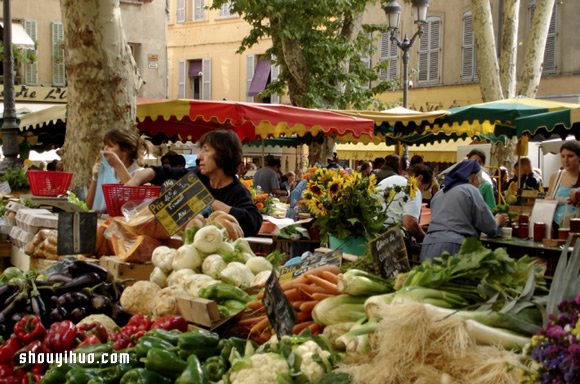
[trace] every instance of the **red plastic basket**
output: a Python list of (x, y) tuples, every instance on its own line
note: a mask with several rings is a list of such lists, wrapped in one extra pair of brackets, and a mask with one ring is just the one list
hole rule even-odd
[(158, 197), (160, 193), (160, 186), (125, 186), (121, 184), (102, 184), (102, 188), (108, 213), (111, 216), (121, 216), (122, 214), (121, 208), (127, 201), (142, 201), (148, 198)]
[(38, 171), (28, 170), (27, 175), (31, 191), (32, 194), (36, 196), (56, 196), (66, 194), (71, 182), (73, 174), (72, 172), (48, 171)]

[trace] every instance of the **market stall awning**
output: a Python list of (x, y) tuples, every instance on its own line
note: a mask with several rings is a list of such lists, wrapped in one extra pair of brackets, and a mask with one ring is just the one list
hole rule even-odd
[[(11, 28), (12, 35), (12, 44), (20, 48), (26, 48), (33, 49), (35, 48), (35, 44), (32, 38), (27, 33), (22, 25), (17, 23), (11, 23), (12, 29)], [(0, 22), (0, 27), (4, 28), (4, 22)]]
[(517, 135), (516, 124), (517, 119), (548, 112), (575, 108), (577, 104), (568, 103), (538, 99), (526, 98), (518, 98), (506, 99), (449, 109), (449, 114), (444, 118), (442, 123), (437, 123), (432, 126), (426, 127), (424, 133), (466, 134), (472, 136), (493, 136), (498, 137), (502, 136), (513, 137)]
[(278, 104), (266, 104), (220, 101), (204, 101), (179, 99), (141, 105), (137, 108), (137, 118), (138, 128), (152, 136), (162, 133), (168, 137), (172, 137), (176, 135), (195, 141), (205, 133), (214, 129), (223, 128), (234, 130), (242, 140), (261, 138), (277, 137), (304, 136), (308, 134), (315, 136), (321, 133), (328, 135), (342, 136), (347, 135), (352, 138), (359, 138), (363, 135), (373, 136), (374, 124), (372, 120), (348, 116), (326, 110), (310, 109)]
[(542, 113), (516, 119), (517, 136), (520, 137), (524, 135), (528, 135), (532, 138), (536, 137), (538, 139), (547, 138), (556, 135), (561, 137), (562, 139), (569, 135), (575, 135), (576, 139), (580, 141), (580, 104), (573, 108)]
[(59, 105), (54, 105), (38, 111), (26, 114), (21, 117), (19, 126), (21, 131), (30, 130), (41, 128), (54, 124), (66, 122), (66, 104)]
[(334, 110), (336, 112), (347, 115), (374, 120), (375, 125), (374, 138), (363, 137), (358, 141), (366, 143), (373, 142), (376, 144), (384, 142), (386, 137), (392, 138), (404, 136), (421, 131), (423, 126), (427, 125), (433, 125), (436, 121), (445, 117), (450, 112), (442, 110), (423, 112), (400, 107), (393, 108), (381, 111), (357, 110)]

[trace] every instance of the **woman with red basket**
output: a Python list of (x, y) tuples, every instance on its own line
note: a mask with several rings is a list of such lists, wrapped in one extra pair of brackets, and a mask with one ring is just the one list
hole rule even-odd
[(90, 186), (87, 193), (86, 204), (94, 210), (98, 212), (105, 211), (106, 207), (101, 185), (103, 184), (121, 184), (127, 182), (132, 176), (136, 172), (143, 169), (142, 165), (147, 154), (152, 152), (153, 147), (151, 143), (142, 137), (135, 131), (116, 129), (111, 129), (104, 134), (103, 141), (104, 146), (93, 168), (93, 174)]
[[(199, 165), (194, 171), (215, 199), (211, 206), (212, 211), (223, 211), (235, 217), (243, 230), (245, 236), (251, 236), (258, 233), (263, 219), (252, 199), (249, 190), (241, 184), (236, 174), (242, 161), (242, 144), (238, 136), (232, 130), (215, 130), (207, 133), (201, 137), (198, 143), (200, 150), (198, 155)], [(136, 172), (125, 185), (130, 186), (137, 186), (149, 183), (156, 185), (161, 185), (168, 180), (178, 180), (192, 170), (189, 169), (161, 166), (153, 166)]]

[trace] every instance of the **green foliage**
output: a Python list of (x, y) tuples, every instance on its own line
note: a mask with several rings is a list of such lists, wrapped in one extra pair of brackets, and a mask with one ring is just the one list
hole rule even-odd
[[(272, 38), (272, 47), (265, 52), (282, 69), (277, 81), (272, 82), (260, 96), (283, 93), (286, 88), (293, 104), (305, 107), (338, 108), (366, 108), (370, 105), (382, 106), (373, 96), (392, 87), (392, 82), (380, 81), (377, 69), (389, 64), (383, 63), (370, 69), (360, 58), (373, 56), (377, 40), (386, 26), (364, 25), (359, 33), (356, 33), (355, 22), (369, 1), (365, 0), (343, 1), (339, 0), (317, 1), (304, 0), (296, 1), (274, 0), (233, 0), (231, 10), (238, 13), (252, 28), (248, 35), (244, 37), (238, 52), (240, 53), (266, 39)], [(216, 9), (229, 2), (228, 0), (214, 0), (211, 8)], [(376, 84), (371, 88), (367, 88), (370, 82)]]
[(4, 174), (0, 177), (0, 181), (7, 181), (9, 184), (12, 191), (24, 191), (29, 190), (30, 186), (29, 185), (28, 178), (26, 174), (26, 169), (18, 167), (17, 168), (13, 168), (5, 170)]

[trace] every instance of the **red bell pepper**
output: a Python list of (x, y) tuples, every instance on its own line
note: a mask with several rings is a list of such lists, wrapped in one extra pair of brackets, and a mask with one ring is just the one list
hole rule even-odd
[[(45, 366), (45, 363), (38, 363), (38, 355), (46, 351), (41, 340), (35, 340), (28, 344), (24, 347), (17, 351), (13, 358), (14, 364), (20, 368), (24, 366), (29, 367), (36, 370), (36, 371), (43, 370)], [(35, 359), (32, 363), (29, 356), (30, 356)]]
[(41, 374), (29, 372), (27, 374), (22, 377), (21, 384), (37, 384), (41, 383), (42, 378), (42, 374)]
[(89, 345), (103, 344), (103, 343), (99, 338), (99, 337), (93, 334), (90, 334), (85, 337), (85, 338), (76, 348), (81, 347)]
[(137, 314), (132, 316), (123, 329), (126, 328), (134, 331), (129, 333), (132, 334), (142, 330), (147, 331), (151, 329), (152, 321), (146, 316), (141, 314)]
[(88, 336), (92, 335), (96, 336), (101, 343), (106, 343), (108, 340), (108, 333), (105, 327), (101, 323), (97, 322), (87, 323), (81, 324), (77, 326), (78, 335), (81, 340), (85, 340)]
[(66, 320), (52, 324), (44, 340), (45, 347), (52, 352), (65, 352), (73, 349), (75, 345), (77, 336), (77, 329), (73, 322), (67, 320)]
[(27, 344), (35, 340), (43, 340), (46, 334), (46, 330), (41, 321), (40, 317), (36, 315), (27, 315), (16, 323), (14, 327), (14, 332), (16, 336), (22, 344)]
[(113, 350), (121, 350), (129, 347), (129, 345), (131, 341), (130, 337), (124, 334), (119, 331), (115, 332), (114, 332), (109, 335), (109, 339), (114, 342), (113, 346)]
[(158, 329), (171, 330), (176, 329), (182, 332), (186, 332), (188, 327), (188, 323), (182, 316), (174, 315), (165, 315), (160, 318), (151, 325), (151, 329)]
[(0, 364), (5, 365), (3, 364), (8, 364), (8, 365), (12, 364), (14, 355), (22, 346), (22, 345), (18, 339), (14, 334), (5, 344), (0, 347)]
[(0, 382), (4, 383), (8, 381), (10, 377), (17, 377), (15, 372), (13, 366), (8, 364), (0, 364)]

